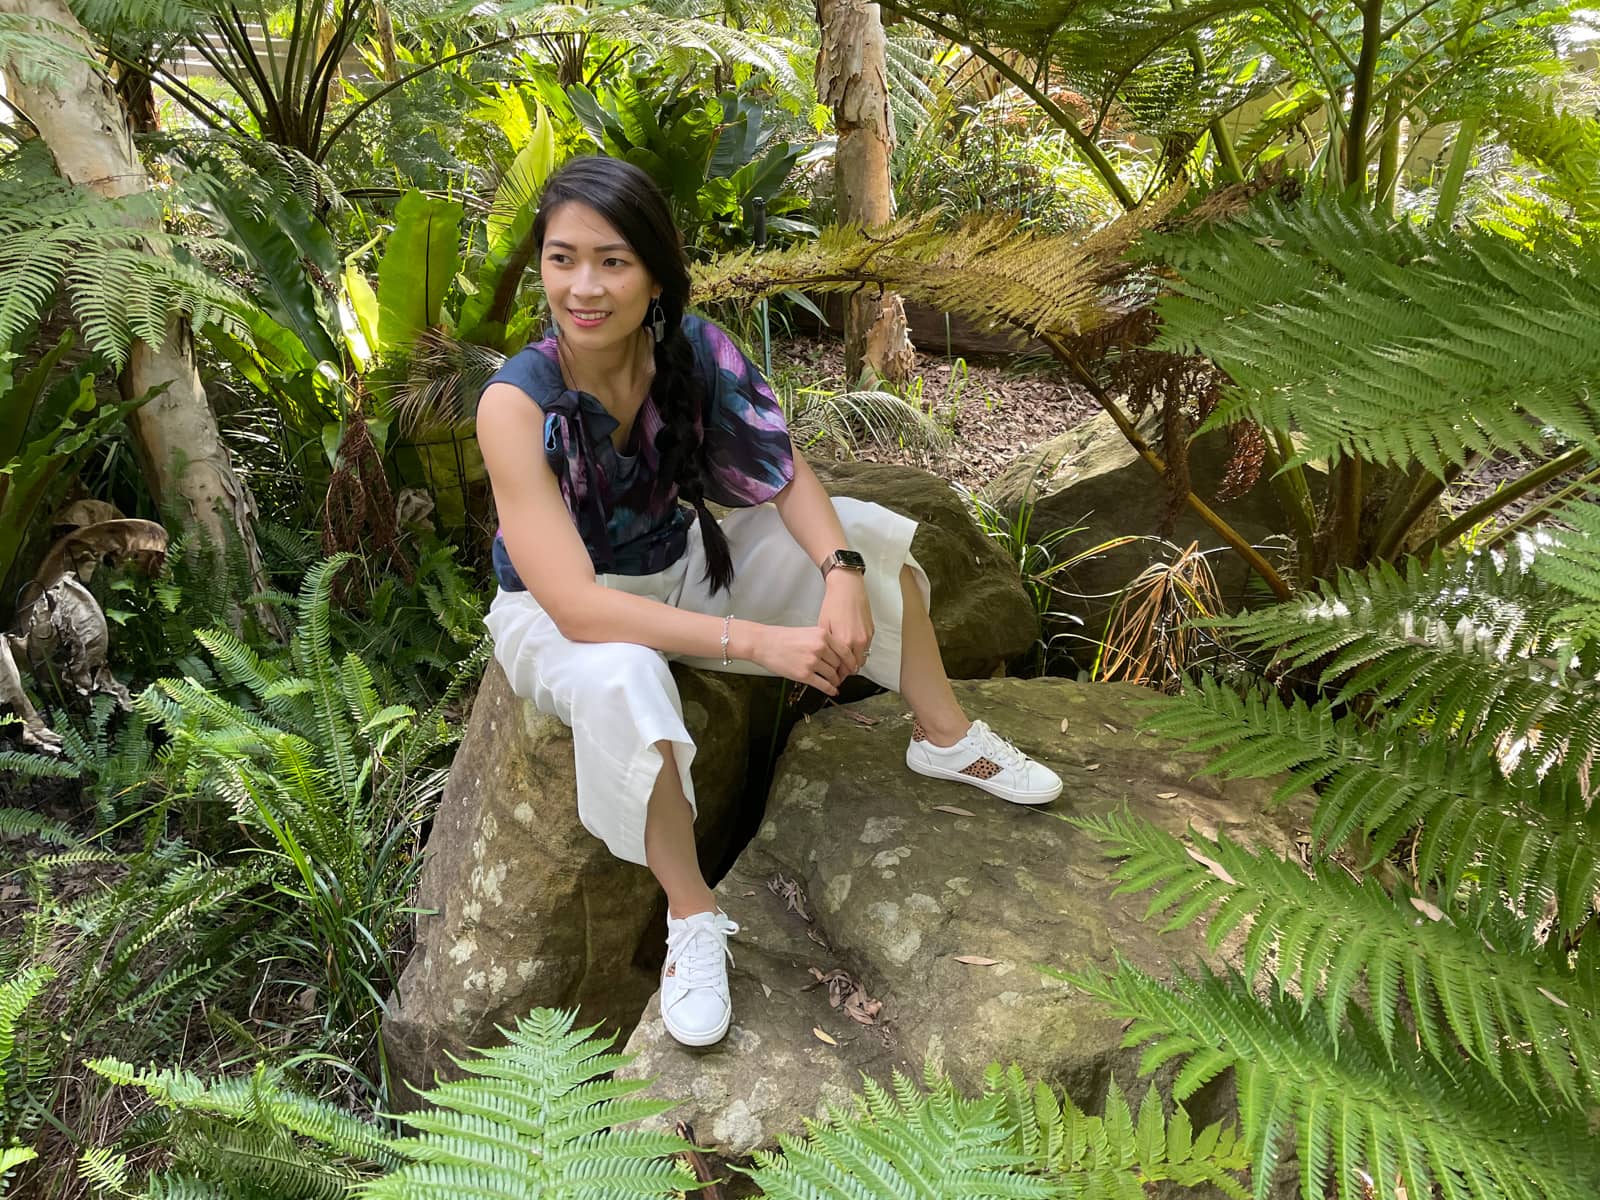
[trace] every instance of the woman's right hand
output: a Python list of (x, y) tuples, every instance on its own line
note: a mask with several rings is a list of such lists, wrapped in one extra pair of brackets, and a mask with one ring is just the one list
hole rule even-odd
[(845, 657), (819, 626), (796, 627), (752, 624), (749, 631), (751, 642), (748, 659), (774, 674), (816, 688), (830, 696), (837, 696), (840, 685), (848, 673), (844, 667)]

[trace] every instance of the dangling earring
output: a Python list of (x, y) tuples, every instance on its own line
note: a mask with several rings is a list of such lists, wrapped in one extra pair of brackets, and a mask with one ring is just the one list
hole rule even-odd
[(662, 343), (666, 335), (666, 317), (659, 298), (652, 298), (650, 307), (647, 313), (648, 322), (656, 344)]

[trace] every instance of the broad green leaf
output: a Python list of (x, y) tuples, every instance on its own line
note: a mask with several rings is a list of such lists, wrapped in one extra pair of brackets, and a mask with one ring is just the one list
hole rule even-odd
[(378, 267), (378, 345), (384, 352), (408, 345), (420, 332), (438, 323), (444, 297), (459, 266), (459, 228), (464, 211), (458, 202), (427, 196), (413, 188), (396, 205), (394, 231), (390, 234)]

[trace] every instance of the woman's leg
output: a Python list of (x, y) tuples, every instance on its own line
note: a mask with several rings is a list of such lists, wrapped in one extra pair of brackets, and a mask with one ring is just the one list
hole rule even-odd
[(900, 693), (908, 703), (929, 741), (938, 746), (951, 746), (966, 734), (971, 724), (955, 697), (946, 674), (930, 617), (924, 607), (914, 573), (909, 565), (900, 569), (900, 584), (903, 599), (901, 641)]
[(649, 799), (644, 838), (647, 864), (667, 894), (670, 917), (681, 919), (697, 913), (715, 911), (716, 903), (699, 865), (693, 826), (694, 816), (684, 792), (670, 742), (662, 741), (655, 744), (662, 756), (663, 765)]

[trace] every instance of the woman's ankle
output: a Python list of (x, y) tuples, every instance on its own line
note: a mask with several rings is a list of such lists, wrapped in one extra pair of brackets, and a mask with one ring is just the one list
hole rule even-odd
[(952, 746), (965, 737), (971, 726), (971, 721), (962, 714), (958, 714), (954, 717), (947, 716), (931, 718), (917, 717), (917, 723), (925, 739), (935, 747), (942, 749)]

